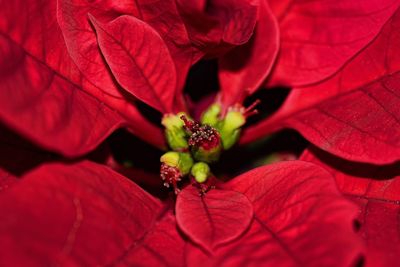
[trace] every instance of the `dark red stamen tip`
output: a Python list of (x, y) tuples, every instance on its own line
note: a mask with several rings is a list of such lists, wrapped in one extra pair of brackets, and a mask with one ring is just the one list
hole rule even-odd
[(262, 102), (258, 99), (256, 100), (249, 106), (244, 110), (243, 115), (244, 116), (247, 118), (254, 115), (258, 114), (258, 110), (254, 108)]
[(183, 114), (180, 118), (183, 120), (184, 124), (184, 126), (185, 130), (186, 130), (193, 133), (193, 132), (197, 131), (200, 126), (200, 124), (194, 121), (187, 119), (188, 118), (184, 115)]
[(203, 125), (196, 129), (190, 137), (189, 140), (189, 146), (194, 147), (202, 147), (205, 151), (210, 150), (215, 148), (219, 146), (220, 144), (220, 135), (217, 130), (212, 127), (208, 125)]
[(160, 176), (164, 183), (162, 184), (168, 188), (169, 188), (170, 184), (174, 189), (175, 194), (179, 193), (180, 190), (179, 190), (177, 186), (177, 182), (181, 181), (182, 176), (178, 168), (174, 167), (172, 167), (164, 163), (161, 164), (160, 172)]

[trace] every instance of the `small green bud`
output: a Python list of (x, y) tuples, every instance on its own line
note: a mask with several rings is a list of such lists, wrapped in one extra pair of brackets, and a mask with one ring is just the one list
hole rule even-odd
[(241, 131), (241, 127), (245, 124), (246, 120), (245, 116), (239, 111), (235, 110), (232, 110), (228, 111), (224, 119), (220, 123), (218, 128), (221, 135), (222, 143), (225, 150), (230, 149), (238, 140), (240, 136)]
[(220, 121), (219, 116), (221, 112), (221, 108), (220, 104), (216, 103), (214, 103), (202, 114), (201, 121), (202, 124), (207, 124), (211, 126), (216, 127), (216, 126), (219, 122)]
[(246, 123), (246, 119), (244, 115), (239, 111), (235, 110), (231, 110), (229, 111), (228, 111), (223, 121), (223, 124), (220, 130), (228, 131), (232, 131), (242, 127)]
[(173, 167), (177, 167), (179, 163), (179, 160), (180, 156), (178, 152), (174, 152), (170, 151), (162, 155), (160, 159), (160, 162), (167, 164), (169, 166)]
[(198, 183), (204, 183), (210, 175), (210, 168), (207, 163), (201, 162), (199, 162), (194, 164), (191, 170), (191, 174), (195, 179)]
[(181, 112), (175, 115), (173, 114), (168, 114), (164, 115), (164, 116), (161, 123), (164, 125), (165, 129), (165, 135), (168, 143), (171, 149), (175, 151), (184, 151), (188, 150), (187, 135), (183, 128), (184, 122), (179, 118), (186, 113), (182, 112)]
[(255, 108), (259, 103), (261, 101), (257, 100), (247, 108), (245, 108), (239, 104), (237, 104), (229, 108), (224, 119), (218, 124), (217, 129), (220, 131), (223, 147), (225, 150), (230, 149), (238, 140), (240, 136), (241, 129), (245, 124), (248, 117), (252, 115), (259, 113)]
[(191, 168), (193, 164), (193, 160), (190, 154), (188, 153), (170, 151), (161, 156), (160, 161), (160, 162), (165, 164), (171, 167), (177, 168), (180, 172), (182, 176), (189, 174)]

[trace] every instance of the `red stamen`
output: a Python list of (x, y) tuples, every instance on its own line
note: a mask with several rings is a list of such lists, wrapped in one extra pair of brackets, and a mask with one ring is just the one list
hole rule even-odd
[(258, 99), (256, 100), (249, 106), (244, 110), (243, 115), (247, 118), (254, 115), (258, 114), (258, 110), (254, 108), (262, 102)]
[(176, 167), (172, 167), (164, 163), (161, 164), (160, 172), (160, 176), (163, 181), (164, 181), (163, 185), (168, 188), (171, 184), (174, 189), (175, 194), (179, 193), (180, 191), (177, 186), (177, 182), (181, 181), (182, 176), (180, 172)]
[(188, 118), (184, 115), (183, 114), (180, 118), (184, 121), (184, 126), (185, 130), (186, 130), (193, 133), (194, 132), (200, 127), (200, 124), (194, 121), (187, 119)]
[(211, 150), (219, 146), (220, 144), (220, 135), (217, 130), (212, 127), (208, 125), (202, 125), (197, 129), (195, 130), (190, 137), (188, 142), (190, 147), (202, 147), (205, 151)]

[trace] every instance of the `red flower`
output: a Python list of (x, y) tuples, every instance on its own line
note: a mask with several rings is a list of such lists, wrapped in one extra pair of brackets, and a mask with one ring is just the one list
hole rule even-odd
[[(385, 258), (387, 265), (394, 265), (396, 257), (386, 257), (386, 253), (396, 254), (398, 250), (380, 244), (398, 241), (394, 214), (398, 205), (396, 181), (399, 171), (395, 162), (400, 159), (399, 60), (396, 49), (399, 45), (399, 0), (315, 1), (217, 0), (207, 1), (116, 1), (110, 0), (0, 1), (0, 118), (2, 123), (43, 148), (75, 160), (69, 160), (28, 146), (28, 154), (12, 136), (3, 135), (0, 167), (0, 207), (3, 212), (0, 222), (0, 264), (7, 266), (39, 266), (56, 264), (70, 266), (117, 265), (140, 266), (258, 266), (262, 265), (297, 266), (346, 266), (358, 264), (378, 265), (380, 258)], [(175, 208), (171, 200), (160, 201), (123, 176), (103, 165), (80, 158), (93, 150), (115, 130), (122, 127), (154, 146), (165, 150), (167, 143), (173, 152), (161, 159), (166, 183), (175, 186), (185, 174), (193, 176), (195, 186), (187, 185), (176, 197)], [(222, 151), (230, 149), (238, 140), (243, 128), (242, 145), (286, 127), (294, 128), (315, 145), (324, 150), (323, 157), (317, 158), (308, 151), (302, 157), (303, 161), (286, 161), (254, 169), (226, 182), (209, 185), (204, 183), (212, 175), (206, 163), (218, 161)], [(217, 58), (220, 90), (211, 106), (198, 124), (186, 118), (196, 108), (184, 97), (183, 90), (190, 67), (203, 58)], [(259, 88), (279, 85), (293, 88), (284, 104), (275, 114), (248, 128), (244, 125), (248, 116), (255, 113), (252, 107), (244, 109), (244, 100)], [(364, 166), (347, 160), (376, 164), (393, 164), (380, 167), (385, 174), (390, 170), (390, 182), (381, 184), (372, 173), (366, 186), (356, 175), (347, 175), (346, 169)], [(148, 120), (139, 107), (139, 100), (162, 114), (166, 138), (159, 126)], [(360, 235), (353, 229), (358, 207), (362, 213)], [(343, 158), (333, 165), (330, 153)], [(385, 231), (380, 237), (370, 237), (370, 233)], [(203, 164), (194, 171), (193, 160)], [(377, 226), (384, 221), (386, 228)]]

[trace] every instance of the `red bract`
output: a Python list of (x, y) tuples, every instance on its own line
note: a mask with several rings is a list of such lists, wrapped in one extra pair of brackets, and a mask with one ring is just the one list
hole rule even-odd
[(192, 245), (186, 246), (187, 260), (190, 266), (319, 266), (349, 266), (355, 263), (362, 251), (362, 246), (352, 228), (352, 222), (356, 215), (356, 208), (340, 196), (330, 175), (322, 169), (309, 163), (297, 161), (288, 161), (256, 169), (239, 176), (227, 184), (225, 188), (243, 193), (252, 202), (254, 211), (254, 219), (249, 230), (244, 233), (242, 237), (234, 242), (219, 247), (208, 254)]
[(164, 113), (168, 113), (173, 112), (176, 83), (176, 75), (174, 65), (167, 48), (159, 35), (149, 26), (145, 23), (131, 16), (121, 16), (107, 24), (102, 24), (89, 14), (90, 19), (96, 31), (100, 49), (110, 68), (116, 80), (129, 92), (147, 104)]
[(114, 130), (125, 122), (119, 115), (96, 99), (91, 97), (27, 54), (12, 42), (3, 37), (0, 37), (1, 52), (0, 57), (1, 62), (12, 62), (11, 65), (3, 66), (1, 70), (2, 77), (0, 85), (0, 115), (3, 121), (39, 144), (46, 148), (51, 149), (69, 156), (83, 154), (97, 146), (100, 141), (104, 139)]
[(204, 55), (212, 56), (218, 55), (237, 45), (245, 44), (250, 39), (257, 21), (257, 15), (258, 1), (248, 0), (219, 0), (203, 1), (177, 0), (179, 10), (185, 24), (190, 39), (197, 52), (193, 57), (196, 61)]
[(279, 12), (278, 16), (281, 32), (281, 51), (271, 80), (271, 84), (283, 84), (289, 86), (299, 86), (318, 82), (330, 76), (336, 72), (349, 60), (373, 40), (380, 31), (382, 27), (397, 9), (399, 5), (398, 0), (389, 0), (385, 1), (377, 0), (359, 0), (349, 1), (345, 0), (335, 1), (300, 1), (284, 1), (288, 6)]
[(195, 242), (207, 250), (212, 251), (218, 245), (233, 240), (242, 234), (248, 227), (252, 220), (253, 214), (252, 205), (244, 195), (238, 192), (227, 190), (221, 190), (215, 189), (210, 191), (203, 195), (199, 194), (199, 190), (193, 186), (188, 186), (177, 196), (176, 211), (177, 221), (181, 229)]
[[(164, 142), (161, 131), (146, 120), (132, 103), (123, 97), (113, 97), (104, 93), (104, 90), (97, 87), (83, 76), (71, 59), (56, 19), (56, 2), (43, 1), (2, 1), (0, 13), (0, 31), (2, 35), (2, 43), (1, 62), (8, 62), (11, 54), (13, 59), (20, 58), (11, 69), (9, 65), (2, 65), (2, 75), (1, 92), (6, 95), (0, 98), (7, 103), (1, 105), (1, 116), (4, 121), (13, 128), (19, 131), (39, 144), (68, 156), (80, 155), (92, 149), (98, 144), (114, 129), (122, 123), (127, 124), (136, 135), (153, 144), (162, 147)], [(85, 113), (77, 109), (86, 109)], [(18, 23), (13, 23), (18, 16)], [(15, 94), (10, 98), (10, 94)], [(82, 118), (87, 115), (87, 119)]]
[(2, 266), (12, 266), (75, 265), (86, 266), (124, 264), (139, 266), (180, 265), (184, 241), (177, 234), (173, 218), (160, 202), (123, 177), (103, 166), (88, 162), (69, 165), (55, 164), (46, 165), (28, 174), (17, 184), (0, 195), (1, 217), (0, 230), (1, 234), (0, 241), (1, 246), (0, 261)]
[(248, 142), (283, 127), (292, 127), (299, 131), (309, 140), (323, 149), (347, 159), (367, 162), (382, 163), (389, 163), (398, 160), (400, 155), (400, 124), (399, 79), (400, 59), (396, 49), (400, 44), (400, 36), (397, 29), (400, 24), (400, 13), (398, 10), (387, 22), (375, 40), (350, 61), (335, 75), (325, 81), (315, 85), (292, 91), (284, 104), (279, 111), (270, 118), (248, 129), (244, 134), (242, 141)]
[(219, 64), (219, 77), (221, 88), (221, 104), (226, 108), (237, 103), (242, 103), (246, 96), (254, 93), (266, 78), (270, 71), (277, 55), (279, 46), (279, 35), (277, 23), (266, 2), (261, 0), (259, 10), (259, 19), (253, 36), (248, 43), (235, 49), (220, 59)]
[[(0, 222), (0, 243), (2, 247), (0, 261), (3, 265), (39, 266), (56, 264), (67, 265), (102, 265), (117, 264), (155, 266), (197, 266), (208, 262), (232, 266), (255, 265), (273, 263), (291, 266), (300, 263), (309, 266), (346, 266), (356, 261), (362, 251), (362, 247), (352, 228), (352, 220), (355, 213), (354, 206), (340, 197), (329, 174), (312, 164), (296, 161), (277, 164), (257, 169), (242, 175), (226, 185), (225, 189), (206, 196), (213, 203), (208, 207), (219, 208), (213, 204), (241, 199), (239, 192), (247, 196), (252, 203), (255, 213), (250, 229), (243, 234), (241, 238), (212, 250), (212, 254), (207, 256), (193, 243), (188, 243), (176, 230), (175, 221), (168, 208), (123, 177), (103, 166), (86, 161), (73, 164), (47, 164), (29, 173), (17, 184), (0, 195), (0, 206), (3, 212)], [(232, 208), (220, 211), (236, 215), (241, 213), (231, 203)], [(230, 226), (223, 220), (217, 219), (218, 229), (223, 230), (222, 226)]]
[[(121, 96), (119, 89), (115, 84), (106, 64), (103, 59), (98, 46), (94, 32), (87, 17), (89, 13), (95, 17), (106, 23), (122, 15), (130, 15), (130, 17), (139, 21), (150, 32), (158, 32), (166, 44), (158, 42), (159, 47), (167, 46), (169, 50), (167, 57), (172, 56), (175, 64), (170, 71), (171, 73), (177, 81), (172, 83), (172, 91), (176, 88), (179, 93), (174, 96), (177, 98), (176, 106), (181, 109), (185, 107), (181, 99), (181, 93), (187, 72), (192, 62), (192, 49), (183, 23), (179, 15), (174, 1), (170, 0), (154, 2), (155, 1), (120, 1), (116, 3), (109, 1), (104, 1), (88, 2), (80, 0), (58, 0), (58, 21), (62, 30), (71, 57), (83, 73), (94, 83), (104, 90), (110, 93), (114, 92), (117, 96)], [(143, 40), (136, 34), (130, 35), (129, 39), (138, 45), (142, 44), (143, 47), (147, 47), (148, 43), (141, 43), (147, 41), (147, 39)], [(143, 60), (155, 60), (162, 57), (154, 57), (141, 51), (135, 51), (137, 56)], [(158, 49), (150, 49), (150, 53), (157, 53)], [(125, 60), (129, 60), (129, 57), (124, 56)], [(115, 70), (113, 74), (119, 74)], [(176, 73), (175, 68), (180, 71)], [(139, 81), (144, 79), (139, 77)], [(139, 88), (134, 91), (139, 91)]]
[(348, 198), (359, 205), (359, 209), (360, 235), (366, 242), (368, 250), (366, 255), (366, 266), (393, 266), (397, 265), (399, 261), (398, 256), (400, 252), (400, 236), (398, 216), (400, 201), (400, 166), (397, 164), (385, 166), (376, 166), (345, 161), (323, 152), (314, 149), (307, 151), (302, 155), (302, 159), (313, 162), (326, 168), (335, 178), (340, 191)]
[[(36, 148), (22, 149), (20, 142), (1, 134), (0, 185), (0, 265), (19, 266), (73, 265), (78, 266), (112, 265), (143, 266), (340, 266), (361, 265), (363, 256), (369, 266), (378, 266), (385, 259), (384, 265), (396, 265), (399, 241), (397, 224), (399, 167), (395, 164), (400, 158), (400, 55), (397, 50), (400, 45), (400, 2), (396, 0), (316, 1), (272, 1), (271, 6), (264, 0), (136, 0), (0, 1), (0, 118), (6, 125), (42, 147), (69, 157), (83, 156), (73, 161), (45, 153), (37, 153)], [(247, 117), (256, 113), (254, 105), (244, 108), (245, 98), (263, 84), (294, 87), (281, 108), (271, 117), (245, 130), (241, 143), (246, 143), (286, 127), (294, 128), (320, 148), (341, 157), (357, 161), (393, 165), (380, 167), (346, 162), (342, 158), (338, 163), (307, 153), (302, 158), (317, 164), (300, 161), (280, 162), (247, 172), (225, 183), (211, 184), (215, 160), (223, 159), (220, 152), (230, 149), (238, 140)], [(147, 193), (130, 180), (137, 181), (157, 192), (161, 180), (153, 181), (153, 175), (136, 168), (126, 169), (108, 154), (99, 160), (126, 174), (131, 180), (102, 165), (85, 160), (83, 155), (92, 150), (116, 129), (124, 126), (139, 137), (160, 148), (164, 148), (165, 138), (172, 149), (161, 157), (162, 176), (166, 185), (178, 186), (175, 208), (170, 199), (162, 202)], [(189, 67), (201, 59), (217, 57), (221, 93), (199, 123), (192, 121), (182, 92)], [(161, 128), (149, 122), (137, 107), (139, 100), (162, 113), (166, 139)], [(137, 142), (132, 150), (134, 155), (145, 158), (146, 154)], [(358, 211), (361, 225), (359, 236), (355, 220)], [(195, 186), (186, 184), (189, 175)], [(387, 180), (372, 180), (383, 175)]]

